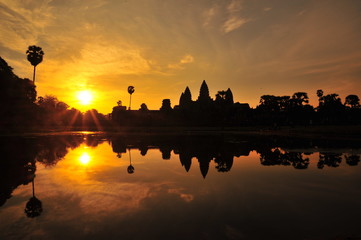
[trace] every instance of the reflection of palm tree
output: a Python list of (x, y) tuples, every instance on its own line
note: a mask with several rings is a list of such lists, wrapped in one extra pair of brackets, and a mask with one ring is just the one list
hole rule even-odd
[(35, 83), (35, 74), (36, 66), (40, 63), (42, 62), (44, 53), (42, 50), (42, 48), (34, 45), (33, 46), (29, 46), (27, 51), (26, 52), (27, 56), (27, 60), (34, 66), (33, 79), (33, 83)]
[(345, 156), (346, 162), (347, 164), (351, 166), (357, 166), (360, 161), (360, 156), (358, 155), (347, 155)]
[(129, 110), (131, 110), (131, 97), (134, 92), (135, 91), (134, 86), (128, 86), (128, 92), (130, 95), (130, 96)]
[(42, 202), (38, 199), (35, 196), (35, 191), (34, 182), (34, 178), (32, 181), (32, 187), (33, 195), (26, 204), (25, 210), (24, 210), (27, 216), (27, 217), (32, 218), (39, 216), (40, 216), (43, 210), (42, 207)]
[(130, 165), (128, 166), (127, 171), (129, 174), (133, 174), (135, 169), (134, 168), (131, 163), (131, 149), (130, 148), (128, 149), (129, 153)]

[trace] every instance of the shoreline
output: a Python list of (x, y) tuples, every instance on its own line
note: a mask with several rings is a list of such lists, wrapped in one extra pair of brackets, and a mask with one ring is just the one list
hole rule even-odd
[(67, 128), (43, 129), (30, 131), (6, 132), (0, 132), (0, 137), (9, 136), (24, 136), (47, 135), (61, 135), (84, 134), (123, 135), (175, 135), (246, 135), (295, 137), (310, 138), (347, 139), (361, 140), (361, 126), (349, 126), (331, 125), (329, 126), (306, 126), (284, 127), (273, 128), (261, 126), (253, 127), (120, 127), (104, 129), (71, 129)]

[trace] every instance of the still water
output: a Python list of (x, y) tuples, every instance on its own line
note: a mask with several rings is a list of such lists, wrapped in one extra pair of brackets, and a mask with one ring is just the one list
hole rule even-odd
[(356, 141), (342, 140), (302, 139), (271, 137), (208, 135), (204, 136), (186, 135), (181, 136), (151, 135), (105, 135), (88, 132), (24, 137), (0, 137), (1, 158), (0, 195), (0, 239), (360, 239), (361, 235), (361, 169), (360, 165), (361, 143)]

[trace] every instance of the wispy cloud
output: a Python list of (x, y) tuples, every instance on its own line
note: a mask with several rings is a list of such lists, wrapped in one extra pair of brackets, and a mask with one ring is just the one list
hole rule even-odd
[(246, 19), (240, 17), (232, 16), (234, 17), (230, 17), (224, 24), (223, 27), (223, 31), (226, 33), (228, 33), (237, 29), (249, 21), (250, 20)]
[(186, 55), (181, 59), (180, 59), (178, 63), (174, 64), (170, 64), (169, 63), (168, 68), (173, 69), (184, 69), (184, 65), (187, 64), (194, 62), (194, 57), (192, 55), (188, 54)]
[(240, 0), (232, 0), (228, 5), (226, 8), (227, 9), (228, 17), (227, 19), (222, 26), (222, 30), (224, 33), (228, 33), (233, 31), (239, 28), (250, 20), (244, 17), (240, 16), (243, 9), (242, 3), (244, 3)]
[(236, 13), (240, 12), (243, 9), (242, 4), (243, 1), (239, 0), (232, 0), (228, 6), (227, 7), (228, 12), (231, 13)]

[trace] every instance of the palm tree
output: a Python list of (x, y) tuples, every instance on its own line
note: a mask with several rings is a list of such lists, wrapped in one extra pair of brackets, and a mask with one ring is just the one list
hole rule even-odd
[(33, 82), (35, 85), (35, 76), (36, 66), (40, 63), (42, 62), (44, 53), (42, 50), (42, 48), (34, 45), (33, 46), (29, 46), (27, 51), (26, 52), (27, 56), (27, 60), (34, 66), (33, 78)]
[(131, 97), (134, 92), (135, 91), (134, 86), (128, 86), (128, 92), (130, 95), (130, 96), (129, 110), (131, 110)]
[(32, 218), (40, 216), (43, 210), (42, 206), (42, 202), (37, 198), (35, 197), (35, 193), (34, 178), (32, 181), (32, 195), (33, 195), (26, 204), (26, 206), (24, 212), (26, 213), (27, 217)]
[(127, 171), (129, 174), (133, 174), (135, 169), (134, 168), (131, 163), (131, 150), (132, 149), (128, 148), (129, 154), (130, 164), (127, 169)]

